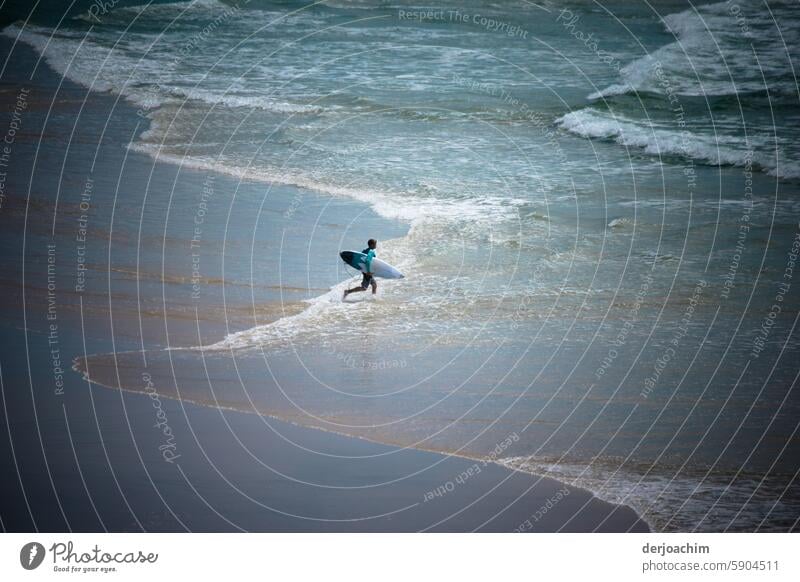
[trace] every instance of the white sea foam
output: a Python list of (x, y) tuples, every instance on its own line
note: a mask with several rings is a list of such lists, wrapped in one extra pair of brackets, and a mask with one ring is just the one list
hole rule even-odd
[(216, 105), (222, 105), (230, 107), (257, 108), (278, 113), (295, 114), (318, 113), (323, 111), (322, 107), (312, 105), (291, 103), (253, 95), (242, 95), (226, 91), (224, 92), (212, 91), (195, 87), (186, 89), (172, 88), (174, 93), (183, 95), (190, 99)]
[(29, 25), (24, 28), (14, 24), (3, 29), (2, 34), (11, 38), (16, 38), (34, 48), (55, 71), (78, 84), (96, 91), (111, 91), (121, 92), (122, 87), (114, 81), (126, 78), (123, 71), (130, 71), (136, 64), (135, 60), (129, 59), (121, 52), (112, 56), (111, 50), (89, 42), (81, 43), (83, 35), (72, 32), (57, 35), (47, 29)]
[(96, 91), (118, 93), (144, 110), (152, 110), (170, 102), (179, 104), (188, 99), (229, 107), (255, 108), (282, 114), (310, 114), (323, 112), (323, 107), (301, 103), (293, 103), (262, 94), (241, 94), (226, 87), (215, 89), (188, 84), (178, 84), (164, 72), (177, 65), (172, 54), (157, 50), (151, 37), (140, 38), (130, 33), (120, 45), (111, 37), (84, 38), (82, 33), (60, 31), (56, 33), (36, 26), (27, 26), (23, 29), (13, 24), (1, 32), (6, 36), (16, 38), (32, 47), (43, 56), (48, 65), (72, 82)]
[[(470, 229), (487, 229), (491, 225), (517, 217), (517, 209), (526, 201), (490, 196), (456, 199), (417, 196), (342, 186), (298, 172), (257, 167), (240, 167), (227, 162), (163, 153), (158, 145), (149, 143), (132, 143), (131, 149), (150, 155), (160, 161), (195, 169), (207, 170), (248, 180), (299, 187), (334, 196), (352, 199), (367, 204), (378, 214), (386, 218), (407, 221), (410, 226), (409, 238), (423, 231), (428, 245), (433, 241), (428, 234), (433, 231), (442, 237), (443, 225), (468, 224)], [(227, 335), (224, 339), (202, 349), (209, 350), (250, 349), (259, 348), (275, 350), (325, 336), (332, 336), (351, 327), (341, 325), (346, 318), (352, 318), (353, 310), (340, 299), (344, 288), (354, 282), (347, 280), (326, 293), (309, 300), (309, 306), (299, 314), (270, 323)], [(414, 245), (403, 239), (382, 244), (382, 250), (387, 258), (403, 270), (411, 268), (415, 260)], [(384, 321), (384, 325), (390, 326), (392, 321)], [(421, 291), (424, 284), (418, 282)], [(403, 262), (396, 262), (402, 256)], [(358, 312), (363, 315), (363, 308)]]
[(512, 457), (498, 460), (500, 464), (511, 468), (555, 479), (588, 490), (604, 501), (630, 506), (657, 531), (769, 531), (760, 524), (767, 516), (774, 529), (787, 529), (794, 521), (800, 508), (797, 484), (792, 484), (790, 476), (772, 475), (761, 476), (714, 473), (698, 470), (670, 473), (668, 468), (661, 466), (655, 471), (644, 465), (636, 470), (618, 468), (616, 464), (600, 460), (583, 463), (560, 460), (538, 460), (527, 457)]
[[(354, 186), (354, 180), (340, 179), (314, 164), (307, 164), (302, 168), (275, 168), (260, 164), (245, 165), (235, 156), (225, 158), (197, 155), (182, 155), (181, 149), (195, 145), (201, 150), (208, 144), (182, 143), (192, 139), (193, 124), (200, 120), (187, 107), (182, 108), (190, 121), (189, 133), (175, 127), (182, 119), (175, 116), (174, 109), (184, 104), (184, 99), (219, 105), (221, 110), (241, 107), (262, 109), (285, 115), (319, 114), (322, 108), (271, 97), (263, 92), (246, 92), (234, 84), (234, 90), (225, 90), (224, 78), (206, 79), (202, 86), (190, 84), (206, 74), (200, 63), (184, 77), (175, 69), (169, 45), (158, 46), (151, 34), (128, 34), (118, 43), (115, 31), (87, 33), (66, 30), (56, 32), (34, 27), (20, 28), (13, 26), (3, 32), (10, 37), (20, 34), (23, 41), (33, 46), (58, 73), (83, 86), (119, 94), (146, 111), (152, 123), (130, 147), (164, 162), (230, 175), (240, 179), (295, 186), (338, 197), (344, 197), (368, 204), (382, 217), (409, 222), (411, 237), (422, 232), (421, 225), (441, 224), (443, 228), (426, 228), (424, 245), (441, 239), (449, 229), (444, 225), (463, 224), (462, 233), (488, 229), (491, 225), (517, 219), (517, 210), (526, 200), (488, 194), (441, 192), (426, 182), (416, 191), (413, 187), (397, 192), (370, 185)], [(353, 311), (340, 303), (341, 288), (315, 298), (301, 314), (231, 335), (208, 349), (251, 348), (264, 345), (275, 346), (316, 336), (323, 331), (334, 334), (341, 326), (341, 318)], [(406, 247), (400, 255), (413, 265), (414, 252)], [(391, 245), (381, 247), (391, 261)], [(168, 131), (173, 142), (163, 145)], [(182, 142), (181, 148), (171, 147), (177, 139)]]
[(625, 228), (633, 224), (633, 222), (630, 218), (622, 217), (620, 218), (616, 218), (608, 223), (608, 227), (614, 229), (618, 229)]
[(749, 150), (741, 136), (718, 133), (699, 133), (678, 129), (665, 122), (659, 123), (648, 120), (636, 120), (611, 112), (605, 112), (590, 107), (564, 115), (556, 123), (565, 130), (580, 136), (591, 138), (611, 139), (624, 146), (640, 148), (649, 154), (657, 156), (682, 156), (713, 165), (724, 165), (745, 166), (749, 158), (757, 166), (772, 174), (787, 178), (800, 178), (800, 161), (786, 158), (780, 148), (775, 149), (774, 138), (772, 147), (767, 138), (750, 135), (750, 145), (753, 150)]
[(376, 213), (386, 218), (408, 221), (412, 226), (419, 221), (446, 221), (494, 222), (516, 216), (516, 208), (524, 204), (525, 200), (489, 196), (460, 199), (453, 199), (415, 196), (371, 189), (362, 189), (339, 185), (296, 171), (272, 169), (254, 166), (243, 167), (218, 160), (176, 155), (162, 152), (158, 144), (146, 143), (131, 143), (131, 149), (150, 155), (160, 161), (194, 169), (209, 170), (241, 179), (299, 187), (334, 196), (349, 198), (370, 205)]
[[(331, 321), (335, 316), (335, 311), (341, 311), (348, 308), (341, 300), (341, 294), (349, 281), (345, 281), (324, 294), (309, 301), (309, 306), (301, 312), (295, 315), (282, 318), (272, 323), (229, 334), (223, 339), (213, 344), (202, 347), (206, 351), (222, 351), (260, 347), (271, 348), (284, 344), (290, 345), (297, 342), (298, 335), (314, 329), (314, 335), (318, 335), (321, 327), (320, 319), (325, 317)], [(315, 323), (311, 327), (308, 323)]]
[[(771, 14), (754, 4), (741, 3), (736, 13), (727, 1), (688, 9), (662, 18), (664, 26), (677, 40), (627, 64), (620, 72), (621, 81), (588, 96), (592, 100), (633, 92), (667, 93), (663, 79), (668, 78), (670, 93), (688, 96), (710, 96), (737, 95), (770, 91), (773, 96), (783, 94), (796, 99), (797, 87), (792, 68), (792, 56), (787, 47), (796, 47), (800, 41), (800, 22), (797, 17), (797, 7), (789, 3), (775, 3)], [(754, 46), (759, 60), (754, 59)]]
[[(771, 13), (753, 4), (721, 2), (692, 8), (663, 17), (663, 24), (676, 40), (631, 62), (621, 69), (619, 81), (589, 95), (588, 100), (610, 99), (612, 114), (589, 108), (566, 115), (558, 121), (562, 128), (585, 137), (613, 139), (622, 145), (641, 148), (653, 155), (680, 155), (713, 165), (744, 165), (749, 156), (755, 166), (769, 174), (784, 178), (800, 179), (800, 156), (794, 136), (781, 127), (772, 127), (750, 111), (797, 103), (797, 83), (790, 51), (800, 43), (800, 14), (797, 3), (773, 3)], [(649, 108), (650, 119), (632, 119), (624, 115), (639, 110), (628, 101), (613, 97), (634, 93), (662, 98), (662, 106)], [(714, 98), (731, 101), (730, 119), (726, 126), (725, 115), (712, 110)], [(698, 99), (706, 99), (705, 111)], [(647, 106), (648, 100), (638, 105)]]
[(150, 3), (128, 6), (112, 6), (99, 10), (96, 6), (72, 18), (95, 24), (102, 23), (110, 17), (132, 14), (136, 15), (161, 16), (165, 17), (178, 14), (190, 15), (199, 13), (204, 15), (210, 11), (216, 12), (230, 10), (232, 7), (219, 0), (189, 0), (180, 2), (158, 3)]

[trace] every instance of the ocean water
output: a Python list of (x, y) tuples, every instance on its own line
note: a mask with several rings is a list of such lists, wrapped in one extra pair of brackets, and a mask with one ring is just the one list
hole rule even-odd
[[(403, 282), (382, 282), (379, 296), (340, 301), (353, 276), (337, 263), (333, 288), (307, 294), (303, 308), (269, 324), (234, 329), (201, 347), (183, 346), (180, 357), (243, 361), (244, 395), (215, 374), (226, 407), (269, 414), (388, 442), (480, 456), (586, 487), (604, 499), (632, 505), (656, 530), (791, 530), (800, 516), (796, 395), (798, 283), (792, 280), (800, 203), (800, 98), (794, 65), (800, 52), (800, 6), (795, 2), (530, 3), (281, 2), (200, 0), (87, 10), (62, 20), (10, 24), (2, 34), (33, 47), (49, 67), (82, 86), (120, 96), (136, 107), (145, 129), (126, 147), (189, 170), (219, 173), (249, 182), (296, 187), (355, 202), (408, 231), (387, 240), (362, 228), (359, 210), (286, 214), (313, 241), (319, 223), (347, 234), (379, 238), (379, 255), (407, 273)], [(290, 407), (250, 396), (271, 367), (282, 370)], [(282, 267), (313, 279), (324, 249), (312, 260), (281, 249)], [(266, 250), (243, 247), (242, 265)], [(492, 453), (511, 433), (519, 437), (508, 450)], [(172, 357), (162, 349), (152, 359)]]

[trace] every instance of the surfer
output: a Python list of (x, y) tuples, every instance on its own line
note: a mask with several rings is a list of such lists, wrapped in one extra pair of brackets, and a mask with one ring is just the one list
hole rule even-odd
[(377, 291), (377, 283), (371, 271), (371, 263), (376, 254), (375, 250), (377, 246), (377, 241), (374, 239), (368, 239), (368, 247), (361, 252), (366, 256), (364, 263), (365, 271), (363, 274), (361, 285), (344, 291), (343, 299), (345, 298), (351, 293), (366, 291), (371, 284), (372, 290), (372, 294), (375, 295)]

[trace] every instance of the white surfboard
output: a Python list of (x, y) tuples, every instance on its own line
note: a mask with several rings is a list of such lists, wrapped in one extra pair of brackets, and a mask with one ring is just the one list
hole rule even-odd
[[(383, 260), (374, 257), (371, 262), (371, 273), (377, 277), (389, 279), (399, 279), (404, 278), (404, 274), (396, 268)], [(341, 251), (340, 256), (345, 263), (365, 273), (366, 269), (365, 263), (366, 259), (366, 255), (357, 251)]]

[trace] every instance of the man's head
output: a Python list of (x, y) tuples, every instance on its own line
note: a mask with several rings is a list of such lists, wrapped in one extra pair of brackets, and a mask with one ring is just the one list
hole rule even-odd
[(376, 249), (377, 245), (377, 241), (374, 239), (369, 239), (368, 242), (368, 247), (373, 250)]

